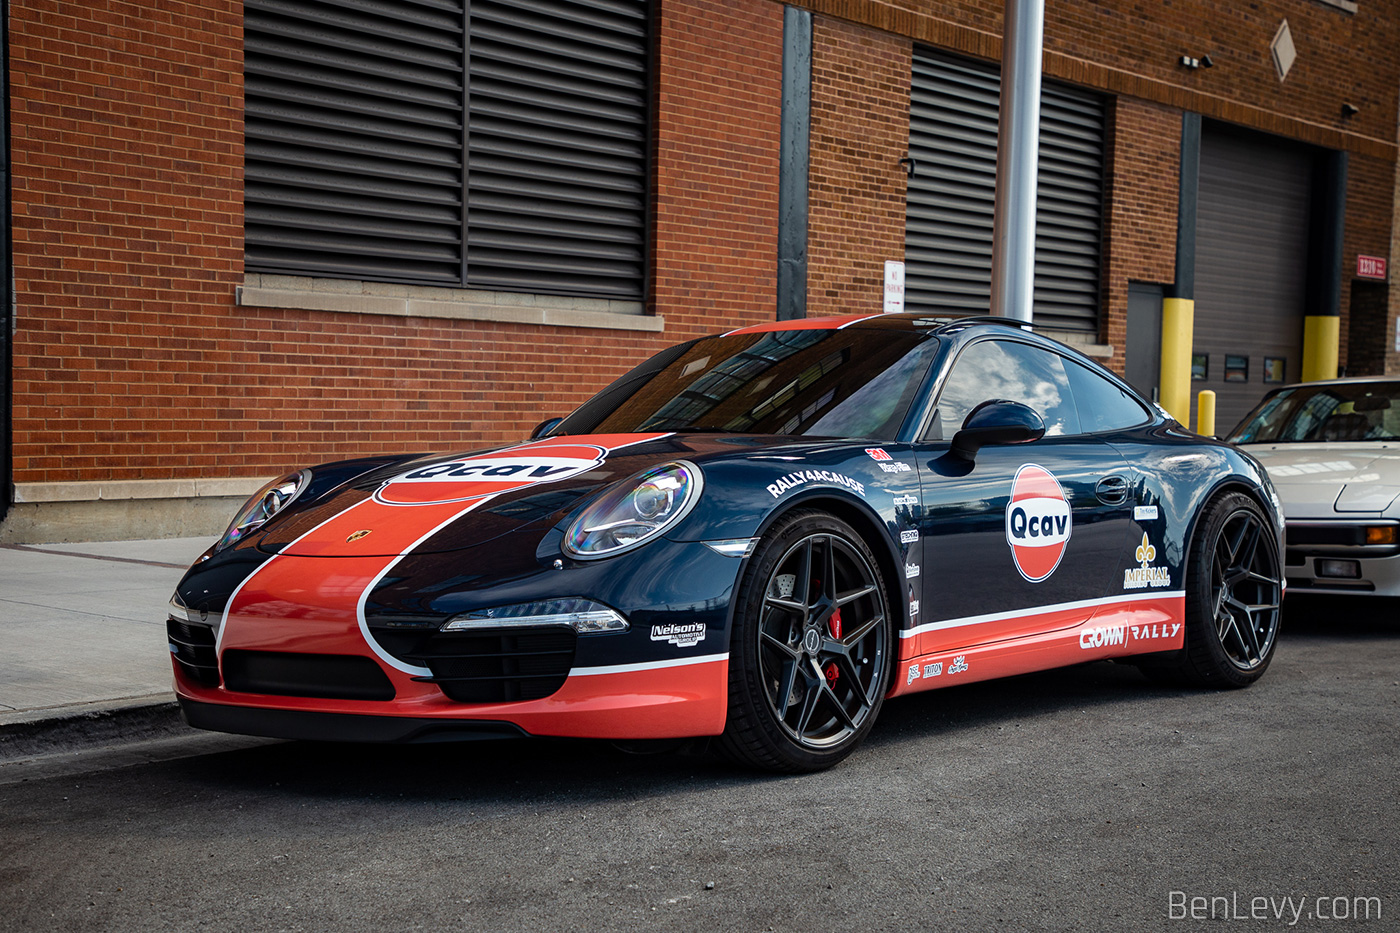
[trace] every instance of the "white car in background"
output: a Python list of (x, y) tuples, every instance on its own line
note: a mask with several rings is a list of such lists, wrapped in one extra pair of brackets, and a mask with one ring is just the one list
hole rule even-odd
[(1400, 378), (1379, 377), (1342, 379), (1286, 386), (1268, 394), (1227, 439), (1262, 461), (1282, 500), (1286, 531), (1285, 573), (1289, 590), (1296, 593), (1400, 595)]

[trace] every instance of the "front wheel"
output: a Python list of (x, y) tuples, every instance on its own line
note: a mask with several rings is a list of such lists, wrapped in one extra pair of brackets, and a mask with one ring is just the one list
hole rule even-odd
[(1197, 686), (1244, 687), (1260, 678), (1272, 660), (1281, 619), (1282, 570), (1277, 539), (1259, 504), (1243, 493), (1227, 493), (1212, 501), (1202, 516), (1192, 540), (1186, 579), (1186, 644), (1181, 652), (1169, 660), (1144, 662), (1143, 669), (1154, 678)]
[(851, 753), (872, 727), (888, 687), (893, 631), (883, 582), (870, 548), (848, 524), (826, 513), (803, 510), (781, 518), (761, 542), (744, 575), (736, 603), (730, 654), (729, 714), (721, 745), (732, 758), (752, 766), (784, 772), (814, 771), (832, 766)]

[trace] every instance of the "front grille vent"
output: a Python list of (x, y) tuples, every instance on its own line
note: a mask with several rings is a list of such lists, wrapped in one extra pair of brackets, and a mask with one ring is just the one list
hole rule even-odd
[(439, 632), (421, 641), (405, 659), (429, 669), (433, 676), (419, 679), (437, 684), (450, 699), (465, 703), (487, 703), (525, 701), (547, 697), (562, 687), (573, 665), (577, 636), (571, 628), (560, 626), (535, 627), (479, 632)]
[(170, 652), (184, 674), (199, 684), (206, 686), (218, 686), (220, 681), (215, 647), (216, 641), (212, 627), (188, 622), (171, 617), (167, 621), (168, 642)]
[(334, 699), (382, 701), (392, 700), (396, 694), (393, 685), (381, 667), (369, 657), (257, 651), (230, 649), (223, 654), (223, 671), (227, 689), (239, 692), (271, 695)]

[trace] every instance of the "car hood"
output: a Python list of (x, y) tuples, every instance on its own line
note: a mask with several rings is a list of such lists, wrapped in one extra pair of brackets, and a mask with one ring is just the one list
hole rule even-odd
[(570, 436), (466, 453), (402, 460), (362, 475), (308, 503), (297, 503), (288, 513), (278, 517), (256, 541), (260, 551), (310, 557), (356, 557), (451, 551), (494, 543), (493, 547), (533, 552), (540, 539), (602, 488), (654, 466), (681, 459), (703, 462), (778, 445), (782, 440), (770, 436), (634, 434)]
[(1385, 512), (1400, 496), (1400, 444), (1390, 442), (1330, 443), (1249, 444), (1240, 446), (1263, 463), (1279, 494), (1288, 518), (1325, 518), (1341, 514)]

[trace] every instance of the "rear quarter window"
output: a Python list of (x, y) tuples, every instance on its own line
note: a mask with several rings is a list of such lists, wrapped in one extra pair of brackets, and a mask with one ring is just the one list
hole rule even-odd
[(1065, 367), (1079, 417), (1081, 429), (1084, 433), (1096, 433), (1120, 430), (1141, 425), (1151, 420), (1152, 415), (1140, 402), (1123, 389), (1090, 369), (1071, 360), (1066, 360)]

